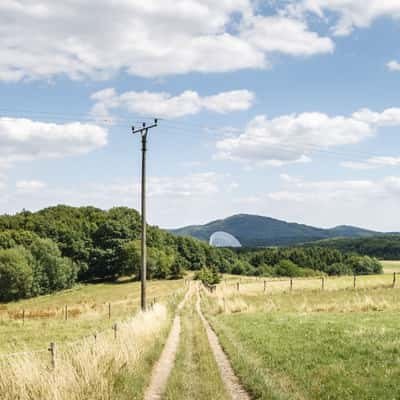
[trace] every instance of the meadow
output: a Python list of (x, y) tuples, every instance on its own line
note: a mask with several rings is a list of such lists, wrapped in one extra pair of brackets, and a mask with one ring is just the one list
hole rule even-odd
[(384, 272), (385, 274), (389, 274), (395, 272), (400, 272), (400, 261), (398, 260), (393, 261), (389, 260), (382, 260), (381, 262), (383, 266)]
[[(140, 282), (121, 281), (116, 283), (104, 283), (81, 285), (74, 288), (49, 295), (0, 305), (0, 355), (6, 353), (39, 349), (48, 346), (50, 342), (62, 343), (79, 339), (109, 329), (117, 322), (133, 316), (138, 312), (140, 301)], [(148, 281), (148, 294), (149, 302), (164, 302), (180, 292), (184, 286), (183, 280), (162, 281)], [(65, 308), (67, 304), (68, 321), (65, 318)], [(21, 319), (25, 309), (25, 322)]]
[(253, 399), (368, 399), (399, 398), (400, 390), (398, 379), (400, 372), (400, 339), (398, 335), (400, 327), (400, 289), (391, 287), (392, 275), (357, 277), (359, 285), (355, 291), (351, 286), (351, 277), (328, 278), (322, 291), (319, 280), (294, 280), (293, 289), (288, 286), (288, 282), (280, 281), (269, 283), (271, 289), (264, 292), (262, 281), (241, 284), (238, 292), (236, 285), (222, 283), (213, 294), (203, 290), (203, 308), (231, 361), (235, 371)]

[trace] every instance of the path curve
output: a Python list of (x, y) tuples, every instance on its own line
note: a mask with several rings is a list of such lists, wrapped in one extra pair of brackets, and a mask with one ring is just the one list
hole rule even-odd
[(196, 308), (206, 330), (209, 342), (218, 366), (223, 381), (232, 400), (249, 400), (251, 399), (249, 395), (243, 387), (234, 372), (232, 368), (229, 360), (222, 348), (220, 344), (217, 336), (204, 316), (201, 311), (199, 289), (197, 293), (198, 298), (196, 304)]
[(181, 311), (187, 299), (191, 293), (191, 286), (190, 286), (184, 298), (178, 306), (176, 315), (173, 321), (172, 327), (168, 336), (166, 343), (159, 359), (153, 369), (149, 385), (146, 390), (144, 396), (144, 400), (157, 400), (162, 399), (166, 389), (168, 379), (173, 367), (179, 343), (181, 327), (179, 312)]

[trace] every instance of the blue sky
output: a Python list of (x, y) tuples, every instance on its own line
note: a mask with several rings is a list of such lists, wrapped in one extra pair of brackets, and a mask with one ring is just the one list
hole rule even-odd
[(130, 134), (130, 126), (159, 117), (160, 125), (149, 133), (149, 222), (165, 227), (202, 223), (236, 213), (253, 213), (325, 227), (348, 224), (389, 231), (400, 231), (400, 221), (396, 218), (400, 195), (400, 114), (399, 93), (400, 71), (400, 5), (399, 1), (350, 0), (261, 1), (227, 0), (216, 3), (210, 0), (152, 1), (120, 0), (111, 5), (105, 0), (91, 4), (69, 0), (55, 3), (49, 0), (4, 0), (0, 7), (0, 212), (7, 213), (59, 204), (139, 207), (140, 140)]

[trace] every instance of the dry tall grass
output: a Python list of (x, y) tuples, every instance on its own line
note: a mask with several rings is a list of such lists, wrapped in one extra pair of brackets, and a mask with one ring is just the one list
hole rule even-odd
[(5, 358), (0, 358), (0, 396), (2, 400), (65, 400), (108, 399), (113, 398), (113, 389), (115, 382), (122, 373), (132, 373), (143, 363), (147, 349), (151, 348), (168, 325), (169, 318), (166, 306), (157, 303), (151, 311), (144, 313), (139, 313), (129, 321), (119, 324), (116, 340), (112, 331), (98, 335), (97, 339), (89, 338), (74, 344), (60, 346), (57, 350), (55, 371), (51, 368), (50, 354), (44, 353), (31, 353)]
[(230, 314), (244, 312), (298, 312), (302, 313), (317, 312), (334, 312), (339, 313), (352, 312), (400, 310), (400, 289), (392, 287), (392, 277), (385, 275), (378, 276), (363, 276), (357, 278), (356, 290), (353, 289), (353, 277), (325, 278), (324, 290), (322, 290), (321, 279), (293, 279), (293, 289), (290, 291), (290, 280), (280, 280), (268, 281), (265, 292), (262, 281), (253, 283), (241, 284), (239, 289), (234, 285), (220, 284), (215, 292), (204, 291), (208, 300), (208, 312), (214, 315), (223, 313)]

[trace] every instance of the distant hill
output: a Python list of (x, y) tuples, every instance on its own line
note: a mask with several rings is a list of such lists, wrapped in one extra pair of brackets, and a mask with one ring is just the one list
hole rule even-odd
[(382, 233), (351, 226), (339, 226), (329, 229), (324, 229), (296, 223), (291, 223), (263, 216), (244, 214), (238, 214), (224, 219), (218, 220), (202, 225), (189, 226), (177, 229), (171, 230), (171, 233), (181, 236), (190, 236), (205, 241), (209, 241), (210, 236), (217, 231), (221, 231), (226, 232), (236, 237), (243, 246), (278, 246), (302, 243), (339, 237), (345, 238), (366, 237), (381, 235)]

